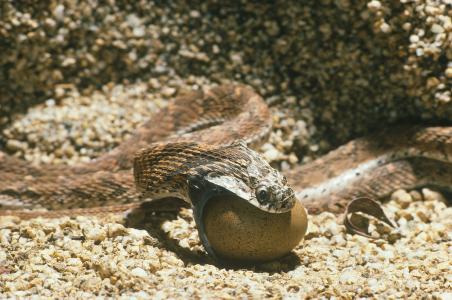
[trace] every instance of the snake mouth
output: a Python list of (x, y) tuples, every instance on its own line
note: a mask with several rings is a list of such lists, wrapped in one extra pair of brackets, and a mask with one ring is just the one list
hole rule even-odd
[(275, 200), (264, 204), (260, 203), (256, 200), (253, 199), (249, 202), (254, 206), (266, 212), (276, 214), (281, 213), (285, 213), (289, 211), (294, 207), (297, 200), (294, 192), (289, 187), (289, 191), (288, 195), (283, 195), (288, 193), (281, 193), (274, 197)]
[(215, 252), (210, 243), (206, 233), (204, 221), (204, 216), (206, 205), (209, 201), (214, 201), (220, 198), (235, 198), (244, 201), (261, 210), (269, 213), (278, 214), (290, 211), (295, 205), (296, 199), (295, 194), (292, 189), (288, 187), (280, 190), (278, 194), (273, 196), (274, 201), (271, 201), (265, 204), (259, 203), (250, 187), (237, 178), (230, 176), (208, 176), (193, 176), (188, 179), (188, 195), (192, 204), (194, 218), (197, 226), (199, 237), (206, 251), (215, 261), (220, 262), (222, 261)]
[(282, 201), (283, 204), (281, 212), (286, 212), (290, 210), (294, 207), (297, 200), (295, 196), (295, 194), (292, 190), (292, 192), (289, 196), (285, 197)]
[[(295, 201), (284, 201), (287, 199), (283, 200), (283, 201), (287, 203), (277, 207), (273, 205), (271, 206), (253, 205), (260, 209), (266, 212), (271, 213), (277, 214), (281, 213), (285, 213), (289, 211), (294, 207), (295, 203)], [(290, 197), (286, 198), (289, 199)]]
[(207, 203), (215, 198), (225, 196), (236, 196), (230, 191), (206, 179), (206, 177), (194, 176), (188, 179), (188, 195), (192, 204), (193, 214), (197, 228), (199, 237), (203, 246), (206, 251), (215, 261), (220, 262), (222, 261), (215, 252), (209, 241), (207, 236), (203, 219), (204, 217), (204, 210)]

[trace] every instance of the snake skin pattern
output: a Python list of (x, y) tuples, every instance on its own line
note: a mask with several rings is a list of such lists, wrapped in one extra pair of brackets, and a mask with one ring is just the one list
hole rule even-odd
[[(261, 209), (272, 212), (281, 212), (289, 210), (297, 199), (303, 203), (310, 213), (329, 211), (336, 213), (343, 212), (350, 200), (362, 196), (382, 198), (399, 188), (417, 188), (423, 186), (433, 186), (448, 191), (452, 191), (452, 127), (404, 127), (390, 128), (374, 135), (356, 139), (314, 161), (295, 168), (282, 175), (271, 167), (260, 155), (251, 149), (265, 141), (271, 129), (271, 116), (267, 106), (260, 96), (247, 87), (229, 85), (214, 88), (207, 92), (195, 91), (176, 98), (135, 132), (132, 137), (110, 152), (91, 162), (72, 167), (64, 166), (34, 166), (0, 152), (0, 215), (14, 215), (25, 218), (40, 216), (54, 217), (63, 215), (92, 214), (118, 212), (137, 207), (144, 201), (170, 196), (177, 196), (192, 204), (195, 199), (190, 200), (188, 182), (194, 178), (202, 178), (214, 185), (232, 192)], [(48, 212), (26, 211), (34, 208), (47, 208)]]

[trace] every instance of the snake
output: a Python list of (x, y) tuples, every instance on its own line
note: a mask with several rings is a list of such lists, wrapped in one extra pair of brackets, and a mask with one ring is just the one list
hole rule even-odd
[[(429, 186), (448, 192), (452, 191), (452, 127), (391, 126), (369, 135), (355, 139), (317, 159), (282, 172), (273, 168), (256, 149), (267, 140), (272, 129), (272, 116), (266, 102), (250, 87), (238, 84), (219, 85), (207, 91), (198, 90), (187, 92), (170, 100), (167, 106), (150, 116), (149, 120), (137, 129), (131, 137), (112, 150), (89, 162), (73, 166), (53, 165), (34, 165), (0, 151), (0, 216), (11, 215), (25, 218), (85, 214), (102, 214), (122, 211), (139, 206), (143, 203), (174, 197), (181, 199), (190, 204), (196, 212), (201, 212), (207, 200), (220, 194), (229, 193), (264, 211), (271, 213), (289, 212), (297, 200), (301, 202), (311, 215), (327, 211), (337, 214), (344, 213), (354, 199), (385, 199), (396, 189), (413, 189)], [(373, 203), (364, 201), (354, 206), (373, 211)], [(48, 211), (35, 211), (41, 207)]]

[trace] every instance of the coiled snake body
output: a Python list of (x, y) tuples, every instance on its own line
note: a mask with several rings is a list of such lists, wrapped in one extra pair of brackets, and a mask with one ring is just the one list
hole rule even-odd
[[(175, 196), (194, 204), (190, 191), (200, 179), (205, 180), (217, 188), (231, 192), (264, 210), (272, 212), (283, 212), (291, 208), (296, 198), (303, 203), (310, 213), (318, 213), (323, 211), (342, 212), (350, 200), (362, 196), (381, 198), (398, 188), (413, 188), (429, 185), (448, 190), (452, 190), (452, 127), (405, 127), (389, 128), (372, 136), (356, 139), (316, 160), (291, 170), (283, 176), (275, 170), (258, 154), (249, 148), (263, 142), (271, 129), (271, 117), (265, 102), (248, 87), (228, 85), (215, 88), (207, 92), (193, 92), (175, 99), (165, 108), (156, 114), (129, 139), (115, 149), (92, 162), (71, 167), (63, 166), (31, 166), (25, 162), (0, 153), (0, 215), (14, 215), (26, 217), (84, 213), (103, 213), (135, 206), (146, 200)], [(35, 212), (22, 210), (35, 207), (49, 208), (49, 212)]]

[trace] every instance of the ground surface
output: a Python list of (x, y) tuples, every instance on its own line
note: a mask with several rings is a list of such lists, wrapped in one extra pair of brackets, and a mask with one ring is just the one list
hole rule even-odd
[[(452, 209), (446, 207), (438, 194), (424, 189), (423, 195), (413, 194), (419, 201), (414, 201), (411, 195), (401, 191), (394, 194), (394, 199), (383, 207), (399, 226), (398, 230), (389, 234), (389, 242), (383, 239), (372, 240), (346, 234), (343, 226), (338, 225), (338, 218), (328, 213), (310, 217), (308, 234), (303, 242), (287, 256), (269, 263), (251, 266), (218, 266), (207, 257), (200, 244), (190, 210), (184, 210), (173, 221), (164, 221), (164, 217), (155, 217), (144, 226), (148, 231), (124, 227), (119, 216), (102, 219), (84, 217), (20, 221), (16, 219), (5, 218), (0, 221), (0, 258), (4, 263), (0, 286), (3, 296), (11, 297), (16, 296), (28, 297), (36, 295), (60, 298), (67, 297), (120, 296), (127, 300), (131, 297), (184, 298), (235, 298), (239, 297), (268, 298), (332, 297), (351, 298), (355, 297), (434, 298), (449, 299), (451, 290), (450, 256), (451, 250)], [(387, 228), (374, 228), (374, 235), (378, 232), (388, 237)], [(158, 230), (161, 221), (163, 230)]]

